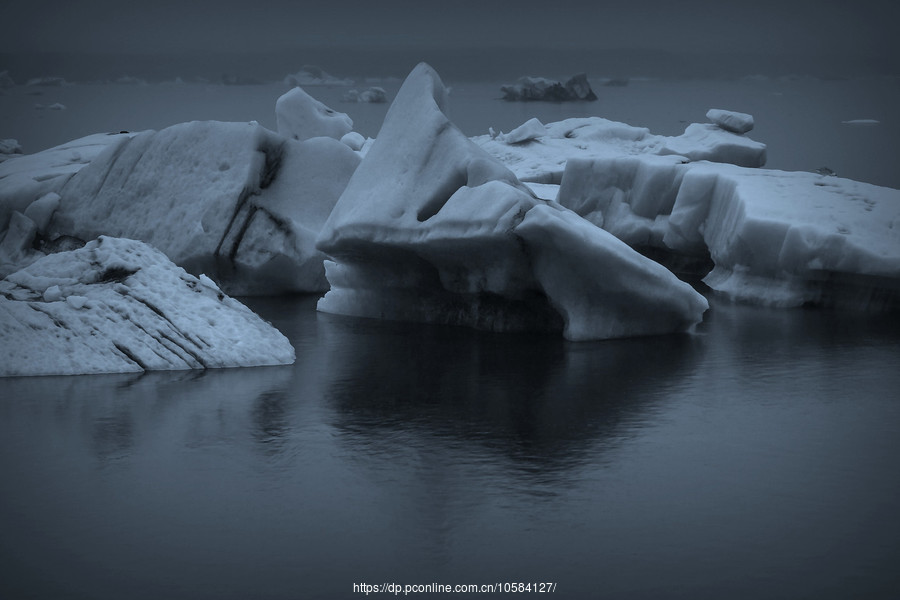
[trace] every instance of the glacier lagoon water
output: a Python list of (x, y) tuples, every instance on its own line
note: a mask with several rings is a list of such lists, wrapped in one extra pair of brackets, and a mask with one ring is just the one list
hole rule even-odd
[[(900, 591), (900, 480), (896, 433), (900, 427), (900, 325), (897, 318), (734, 306), (716, 301), (696, 334), (582, 344), (541, 336), (496, 335), (458, 329), (351, 319), (315, 313), (313, 297), (246, 301), (290, 337), (299, 357), (292, 367), (101, 376), (0, 379), (0, 598), (353, 598), (353, 583), (433, 583), (556, 582), (560, 598), (798, 598), (896, 597)], [(714, 106), (751, 112), (758, 124), (750, 136), (769, 144), (769, 166), (800, 171), (827, 165), (842, 175), (898, 188), (897, 79), (854, 81), (752, 79), (727, 81), (633, 81), (626, 87), (598, 88), (599, 102), (581, 105), (503, 103), (497, 99), (500, 84), (451, 84), (450, 116), (470, 135), (515, 127), (534, 115), (547, 122), (573, 116), (604, 116), (673, 136)], [(274, 102), (285, 86), (157, 85), (77, 85), (51, 89), (15, 88), (0, 99), (0, 129), (31, 152), (94, 132), (157, 128), (192, 119), (251, 120), (274, 128)], [(310, 89), (314, 96), (352, 116), (363, 134), (375, 135), (388, 105), (342, 104), (343, 87)], [(35, 110), (34, 103), (65, 103), (64, 111)], [(841, 123), (868, 117), (882, 122), (870, 126)], [(387, 82), (390, 98), (399, 84)]]
[(98, 376), (0, 379), (0, 516), (0, 589), (9, 598), (354, 598), (353, 584), (556, 582), (560, 598), (799, 598), (892, 597), (900, 588), (896, 567), (900, 554), (900, 462), (896, 434), (900, 425), (900, 325), (895, 318), (737, 306), (716, 301), (696, 334), (578, 344), (546, 336), (492, 334), (463, 329), (347, 318), (315, 313), (313, 297), (246, 300), (288, 335), (298, 351), (296, 365), (286, 367)]
[[(844, 177), (900, 189), (900, 172), (895, 165), (900, 150), (900, 121), (894, 117), (900, 101), (900, 77), (824, 80), (812, 78), (758, 78), (666, 80), (656, 79), (634, 79), (626, 86), (602, 86), (602, 80), (591, 80), (599, 100), (591, 103), (522, 103), (500, 101), (500, 85), (514, 82), (515, 78), (493, 82), (446, 82), (450, 88), (448, 114), (466, 135), (487, 135), (489, 127), (507, 132), (535, 116), (545, 124), (571, 117), (598, 116), (650, 129), (653, 134), (679, 135), (690, 122), (705, 122), (708, 108), (723, 108), (753, 114), (756, 125), (748, 136), (768, 145), (768, 168), (807, 171), (826, 166)], [(16, 86), (0, 97), (0, 130), (2, 137), (18, 139), (28, 154), (93, 133), (158, 129), (190, 120), (255, 121), (271, 129), (275, 129), (274, 101), (289, 89), (285, 84), (239, 85), (188, 83), (165, 83), (144, 85), (94, 84), (54, 87)], [(376, 136), (389, 104), (348, 103), (342, 100), (350, 86), (307, 86), (306, 91), (330, 107), (351, 115), (356, 130), (369, 137)], [(354, 89), (383, 85), (391, 101), (400, 87), (399, 81), (358, 82)], [(66, 106), (65, 110), (36, 109), (58, 102)], [(868, 118), (879, 123), (844, 123)]]

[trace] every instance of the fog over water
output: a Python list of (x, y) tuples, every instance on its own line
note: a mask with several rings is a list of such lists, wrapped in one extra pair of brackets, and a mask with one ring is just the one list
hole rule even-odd
[(839, 77), (898, 72), (900, 45), (892, 28), (899, 13), (896, 4), (879, 0), (856, 2), (755, 2), (751, 5), (695, 0), (675, 3), (656, 0), (629, 2), (475, 2), (467, 0), (444, 5), (401, 1), (320, 3), (214, 1), (125, 3), (103, 0), (77, 3), (41, 0), (8, 4), (0, 21), (0, 70), (8, 68), (14, 80), (54, 74), (76, 80), (114, 77), (125, 74), (153, 79), (180, 77), (218, 77), (224, 72), (275, 80), (305, 64), (315, 64), (343, 76), (404, 76), (415, 63), (426, 59), (446, 77), (475, 79), (540, 73), (555, 76), (586, 70), (597, 76), (723, 76), (804, 74)]

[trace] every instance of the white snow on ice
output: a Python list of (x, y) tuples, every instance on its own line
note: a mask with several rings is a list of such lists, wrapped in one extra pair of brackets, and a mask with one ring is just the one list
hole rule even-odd
[(725, 130), (739, 134), (747, 133), (754, 128), (754, 119), (752, 115), (745, 113), (720, 109), (711, 109), (705, 114), (711, 122)]
[(690, 124), (681, 136), (663, 136), (651, 134), (648, 129), (608, 120), (600, 117), (569, 118), (542, 126), (537, 119), (532, 119), (507, 134), (475, 136), (472, 140), (512, 170), (521, 181), (528, 182), (559, 184), (567, 161), (573, 158), (594, 158), (641, 154), (678, 155), (693, 161), (706, 160), (755, 167), (765, 165), (766, 146), (747, 137), (727, 131), (713, 124)]

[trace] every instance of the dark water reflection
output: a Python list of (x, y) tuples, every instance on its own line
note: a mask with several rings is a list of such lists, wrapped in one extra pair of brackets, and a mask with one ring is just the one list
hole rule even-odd
[(311, 298), (248, 301), (290, 337), (298, 352), (292, 367), (112, 376), (0, 379), (0, 597), (19, 598), (353, 598), (352, 583), (487, 583), (499, 581), (556, 581), (561, 597), (662, 598), (796, 598), (893, 597), (900, 589), (895, 567), (900, 557), (900, 457), (895, 439), (900, 420), (900, 325), (895, 319), (811, 311), (772, 311), (716, 303), (698, 334), (577, 345), (546, 336), (507, 335), (317, 315)]
[(346, 444), (368, 443), (380, 452), (389, 451), (398, 436), (424, 444), (461, 444), (467, 453), (474, 447), (507, 459), (511, 474), (540, 472), (542, 480), (582, 464), (597, 445), (614, 444), (653, 412), (655, 405), (665, 400), (648, 380), (660, 377), (674, 385), (694, 369), (702, 346), (689, 336), (668, 336), (645, 340), (628, 340), (612, 344), (571, 344), (552, 336), (494, 335), (460, 329), (352, 320), (322, 315), (323, 333), (335, 373), (324, 395), (336, 411), (334, 425)]

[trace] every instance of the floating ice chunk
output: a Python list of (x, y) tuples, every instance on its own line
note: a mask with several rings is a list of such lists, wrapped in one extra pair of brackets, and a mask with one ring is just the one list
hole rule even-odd
[(486, 135), (473, 138), (476, 143), (512, 170), (523, 181), (559, 185), (568, 160), (648, 154), (678, 155), (687, 160), (708, 160), (716, 162), (732, 162), (746, 166), (760, 166), (765, 163), (766, 146), (747, 137), (727, 132), (714, 125), (695, 124), (688, 127), (684, 135), (673, 137), (654, 135), (647, 129), (596, 117), (584, 118), (572, 118), (544, 125), (539, 144), (509, 144), (503, 135)]
[(0, 163), (10, 158), (20, 156), (24, 153), (22, 147), (16, 139), (0, 139)]
[(842, 121), (842, 124), (863, 125), (869, 125), (880, 124), (880, 121), (873, 119), (854, 119), (852, 120), (848, 120)]
[(585, 74), (577, 74), (564, 83), (554, 80), (538, 77), (522, 77), (514, 84), (501, 87), (504, 100), (513, 101), (596, 101), (597, 97), (591, 88)]
[(355, 89), (349, 90), (342, 98), (344, 102), (378, 103), (383, 103), (387, 102), (387, 94), (384, 88), (375, 86), (364, 90), (360, 92)]
[(291, 86), (341, 85), (353, 85), (353, 80), (338, 78), (326, 72), (318, 66), (310, 65), (305, 65), (296, 73), (287, 75), (284, 79), (285, 84)]
[(155, 246), (176, 263), (194, 273), (208, 273), (230, 294), (272, 294), (327, 289), (321, 255), (314, 247), (314, 239), (361, 158), (340, 141), (321, 137), (300, 142), (283, 138), (257, 125), (240, 123), (194, 122), (173, 126), (158, 132), (145, 132), (110, 148), (59, 189), (61, 200), (50, 226), (50, 240), (61, 234), (87, 240), (102, 235), (139, 239)]
[(277, 130), (280, 135), (297, 140), (304, 140), (321, 136), (331, 137), (338, 140), (352, 130), (353, 124), (352, 119), (344, 113), (335, 111), (306, 93), (302, 88), (296, 87), (279, 97), (276, 103), (276, 116)]
[(742, 301), (782, 305), (816, 304), (829, 306), (896, 309), (900, 304), (900, 191), (835, 177), (802, 172), (788, 172), (703, 163), (680, 164), (675, 157), (634, 156), (569, 162), (558, 196), (558, 201), (635, 246), (652, 246), (677, 254), (710, 258), (715, 266), (704, 281), (712, 288)]
[(713, 162), (728, 163), (746, 167), (762, 167), (766, 161), (766, 145), (741, 135), (724, 130), (716, 125), (695, 123), (689, 125), (681, 136), (667, 138), (659, 153), (679, 155), (694, 161), (708, 160)]
[(719, 109), (710, 109), (705, 115), (711, 122), (728, 131), (739, 134), (745, 133), (753, 129), (754, 125), (754, 120), (752, 115), (744, 113)]
[(546, 135), (546, 129), (542, 123), (536, 118), (532, 118), (520, 126), (514, 129), (507, 134), (502, 136), (501, 141), (510, 144), (518, 144), (537, 139)]
[(79, 250), (49, 255), (0, 282), (0, 376), (135, 372), (154, 369), (182, 369), (291, 364), (295, 353), (286, 338), (240, 303), (200, 284), (197, 279), (172, 264), (163, 254), (138, 241), (100, 237)]
[(679, 280), (665, 267), (641, 256), (624, 243), (569, 211), (546, 205), (539, 205), (529, 211), (514, 231), (527, 242), (534, 261), (534, 272), (553, 305), (563, 314), (566, 325), (565, 337), (572, 340), (602, 339), (684, 331), (700, 321), (709, 304), (687, 284)]
[[(702, 297), (665, 270), (586, 221), (550, 202), (538, 200), (512, 173), (471, 142), (445, 117), (446, 91), (437, 74), (423, 63), (410, 74), (389, 110), (380, 133), (320, 233), (317, 246), (332, 258), (325, 266), (331, 288), (317, 306), (323, 312), (391, 319), (456, 324), (498, 331), (521, 330), (561, 331), (568, 338), (581, 340), (680, 331), (699, 321), (707, 304)], [(640, 275), (631, 287), (607, 269)], [(630, 302), (634, 309), (626, 318), (621, 312)]]

